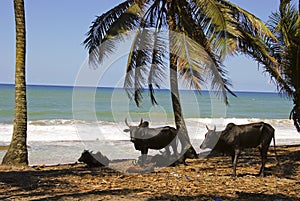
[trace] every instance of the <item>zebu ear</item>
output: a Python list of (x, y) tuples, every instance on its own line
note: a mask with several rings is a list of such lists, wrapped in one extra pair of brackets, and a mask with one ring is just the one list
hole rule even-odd
[(122, 131), (126, 132), (130, 132), (130, 129), (125, 129)]
[(141, 123), (139, 127), (149, 127), (149, 122), (148, 121), (144, 121), (142, 124)]

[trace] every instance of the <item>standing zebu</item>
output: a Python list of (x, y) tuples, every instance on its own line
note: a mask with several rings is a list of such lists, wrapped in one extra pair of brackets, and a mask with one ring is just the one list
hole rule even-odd
[(264, 177), (264, 171), (265, 165), (267, 158), (267, 154), (271, 140), (273, 137), (275, 155), (278, 163), (275, 143), (274, 128), (270, 125), (263, 122), (253, 123), (241, 125), (236, 125), (230, 122), (223, 131), (216, 131), (216, 127), (214, 130), (209, 130), (207, 126), (208, 131), (205, 135), (205, 139), (200, 146), (201, 149), (209, 148), (215, 151), (223, 152), (228, 153), (232, 156), (233, 170), (233, 177), (236, 178), (236, 167), (239, 155), (241, 151), (245, 148), (253, 148), (258, 147), (260, 151), (262, 163), (259, 174)]
[(177, 131), (175, 128), (168, 126), (161, 127), (157, 128), (149, 128), (149, 122), (141, 120), (139, 125), (137, 126), (132, 126), (128, 124), (127, 119), (125, 119), (125, 123), (129, 128), (130, 129), (125, 129), (124, 132), (130, 132), (130, 141), (133, 142), (136, 150), (140, 150), (142, 155), (142, 166), (143, 166), (146, 160), (148, 152), (148, 149), (153, 149), (157, 150), (165, 148), (167, 155), (169, 156), (171, 152), (170, 151), (170, 145), (175, 155), (177, 155), (177, 146), (175, 137), (177, 136)]

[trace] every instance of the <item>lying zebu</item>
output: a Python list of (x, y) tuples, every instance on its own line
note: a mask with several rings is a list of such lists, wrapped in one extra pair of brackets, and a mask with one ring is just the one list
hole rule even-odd
[(260, 151), (262, 163), (259, 174), (264, 177), (264, 170), (267, 157), (268, 148), (273, 137), (275, 155), (278, 163), (275, 143), (274, 128), (270, 125), (263, 122), (258, 123), (254, 123), (242, 125), (236, 125), (230, 122), (223, 131), (216, 131), (216, 127), (214, 130), (209, 130), (207, 126), (208, 131), (205, 135), (205, 139), (200, 146), (201, 149), (209, 148), (215, 151), (223, 152), (228, 153), (232, 156), (233, 170), (233, 177), (236, 178), (236, 167), (239, 155), (243, 148), (253, 148), (258, 147)]
[(175, 138), (177, 134), (177, 132), (175, 128), (168, 126), (156, 128), (149, 128), (149, 122), (141, 120), (140, 124), (137, 126), (130, 126), (127, 121), (127, 119), (125, 119), (125, 123), (129, 128), (130, 129), (125, 129), (124, 132), (130, 132), (130, 138), (131, 142), (133, 142), (136, 150), (140, 150), (142, 155), (142, 167), (143, 165), (146, 160), (148, 152), (148, 149), (153, 149), (157, 150), (165, 148), (166, 150), (167, 155), (170, 155), (170, 149), (169, 151), (170, 146), (171, 146), (175, 155), (177, 154), (177, 149), (176, 140)]

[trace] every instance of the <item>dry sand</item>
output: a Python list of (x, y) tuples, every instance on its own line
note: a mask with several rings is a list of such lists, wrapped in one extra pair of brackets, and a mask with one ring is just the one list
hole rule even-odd
[[(242, 154), (238, 164), (237, 171), (238, 176), (235, 181), (231, 178), (232, 168), (229, 156), (218, 156), (211, 158), (204, 158), (187, 160), (187, 166), (182, 165), (175, 167), (168, 167), (157, 169), (153, 173), (143, 174), (126, 174), (117, 172), (109, 168), (89, 168), (84, 164), (71, 164), (52, 166), (19, 167), (19, 168), (4, 166), (0, 166), (0, 200), (118, 200), (209, 200), (213, 201), (236, 200), (243, 200), (247, 201), (251, 200), (280, 201), (286, 200), (295, 201), (300, 199), (300, 145), (296, 146), (282, 146), (278, 147), (279, 158), (281, 165), (277, 167), (271, 147), (267, 164), (267, 175), (264, 177), (257, 177), (260, 166), (260, 158), (256, 149), (248, 150)], [(112, 165), (122, 166), (129, 161), (123, 161)]]

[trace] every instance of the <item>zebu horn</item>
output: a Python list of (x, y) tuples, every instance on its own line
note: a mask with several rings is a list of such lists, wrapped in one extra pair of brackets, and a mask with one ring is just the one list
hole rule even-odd
[(216, 125), (214, 125), (214, 131), (216, 131)]
[(129, 127), (130, 127), (129, 123), (128, 125), (127, 116), (125, 119), (125, 124)]
[(140, 126), (141, 126), (143, 122), (143, 121), (142, 117), (139, 125)]
[(206, 129), (209, 131), (210, 130), (206, 124)]

